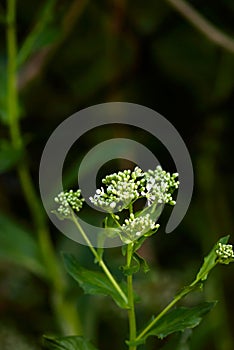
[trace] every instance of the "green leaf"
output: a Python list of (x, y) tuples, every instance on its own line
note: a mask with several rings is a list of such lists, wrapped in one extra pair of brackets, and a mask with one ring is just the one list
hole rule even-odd
[(143, 244), (148, 237), (149, 236), (144, 235), (142, 236), (138, 239), (135, 241), (134, 242), (133, 252), (136, 252)]
[(191, 308), (183, 307), (176, 308), (163, 316), (138, 342), (128, 342), (128, 344), (134, 345), (145, 343), (146, 339), (150, 336), (156, 336), (161, 339), (165, 338), (170, 334), (177, 332), (182, 332), (188, 328), (193, 328), (199, 325), (202, 320), (202, 317), (210, 311), (216, 304), (216, 302), (205, 302), (201, 304)]
[(97, 350), (97, 348), (93, 346), (90, 342), (82, 337), (78, 336), (58, 337), (47, 336), (43, 336), (44, 344), (45, 348), (51, 350)]
[(202, 320), (202, 316), (208, 313), (216, 304), (216, 302), (205, 302), (201, 304), (191, 308), (184, 307), (180, 307), (173, 310), (161, 318), (154, 328), (147, 335), (155, 335), (162, 339), (170, 334), (181, 331), (183, 331), (187, 328), (193, 328), (199, 325)]
[(125, 256), (126, 256), (127, 252), (127, 245), (123, 245), (121, 248), (122, 255)]
[(205, 281), (207, 278), (208, 274), (210, 271), (216, 264), (217, 257), (216, 250), (219, 243), (226, 244), (228, 241), (230, 236), (228, 235), (219, 239), (217, 243), (214, 246), (208, 255), (204, 258), (204, 262), (198, 273), (196, 277), (196, 281)]
[(9, 170), (16, 165), (19, 161), (22, 155), (22, 151), (20, 150), (15, 150), (9, 143), (5, 141), (1, 141), (0, 144), (0, 174), (5, 172)]
[(133, 274), (138, 272), (140, 268), (140, 266), (141, 266), (139, 261), (134, 255), (130, 266), (124, 265), (125, 266), (120, 266), (120, 270), (124, 273), (125, 276), (133, 275)]
[(33, 239), (33, 234), (28, 231), (18, 224), (13, 221), (12, 219), (0, 214), (0, 259), (3, 260), (15, 263), (15, 264), (20, 265), (29, 270), (37, 275), (42, 276), (46, 276), (46, 270), (43, 264), (39, 249), (37, 242)]
[(137, 253), (135, 252), (134, 254), (134, 258), (137, 259), (141, 267), (146, 274), (150, 269), (148, 264), (144, 258)]
[(111, 296), (118, 306), (122, 308), (128, 308), (127, 304), (123, 300), (122, 298), (113, 286), (105, 274), (99, 272), (86, 269), (80, 266), (78, 262), (74, 256), (70, 254), (63, 254), (65, 266), (68, 273), (78, 282), (80, 286), (84, 291), (85, 293), (95, 295), (104, 295)]
[(145, 259), (139, 255), (139, 254), (135, 252), (133, 255), (133, 257), (132, 262), (130, 267), (126, 266), (121, 266), (120, 268), (126, 276), (131, 275), (138, 272), (140, 269), (141, 267), (145, 273), (149, 271), (150, 270), (148, 265)]

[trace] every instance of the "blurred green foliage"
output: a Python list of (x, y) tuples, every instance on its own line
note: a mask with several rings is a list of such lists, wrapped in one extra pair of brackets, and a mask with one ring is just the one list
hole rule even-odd
[[(214, 241), (224, 233), (234, 233), (232, 209), (234, 204), (233, 167), (234, 53), (211, 41), (172, 7), (169, 1), (130, 1), (45, 0), (37, 3), (27, 0), (17, 2), (17, 29), (18, 49), (17, 60), (19, 103), (19, 113), (25, 150), (17, 150), (12, 147), (9, 136), (7, 106), (7, 54), (5, 37), (7, 1), (0, 0), (1, 31), (0, 52), (0, 174), (0, 271), (1, 275), (0, 292), (0, 322), (21, 333), (40, 347), (40, 334), (47, 332), (60, 332), (49, 302), (51, 288), (33, 224), (16, 170), (19, 162), (27, 162), (38, 195), (38, 171), (41, 153), (49, 136), (58, 125), (71, 114), (85, 107), (109, 101), (124, 101), (142, 104), (159, 112), (173, 124), (184, 139), (191, 155), (195, 173), (195, 186), (193, 199), (187, 215), (174, 233), (165, 236), (163, 228), (170, 212), (166, 210), (161, 217), (162, 227), (158, 234), (142, 248), (142, 252), (157, 270), (136, 280), (136, 287), (145, 297), (145, 305), (137, 311), (144, 320), (155, 310), (160, 310), (196, 267), (198, 262)], [(231, 266), (220, 273), (216, 270), (210, 285), (205, 288), (208, 299), (220, 299), (219, 303), (206, 322), (185, 341), (171, 339), (172, 344), (179, 344), (176, 349), (197, 349), (232, 350), (234, 346), (233, 331), (234, 324), (233, 271)], [(83, 328), (86, 335), (96, 339), (96, 344), (103, 349), (118, 349), (124, 338), (126, 329), (118, 327), (125, 317), (111, 304), (102, 300), (83, 297), (81, 292), (70, 280), (64, 296), (66, 300), (75, 300), (75, 306), (84, 320)], [(139, 130), (119, 126), (101, 128), (85, 134), (73, 149), (65, 168), (66, 181), (75, 184), (78, 162), (92, 146), (106, 139), (114, 137), (127, 137), (143, 143), (153, 151), (166, 169), (174, 169), (174, 164), (164, 148), (148, 134)], [(234, 38), (234, 6), (231, 0), (218, 2), (196, 0), (189, 3), (222, 32)], [(57, 256), (62, 249), (76, 254), (89, 266), (91, 260), (86, 248), (69, 241), (48, 224)], [(18, 273), (16, 297), (12, 297), (12, 284), (16, 278), (15, 270), (28, 269), (27, 284), (31, 285), (31, 295), (24, 281), (25, 276)], [(115, 248), (106, 253), (112, 257), (113, 264), (112, 269), (116, 270), (121, 256)], [(122, 160), (102, 168), (101, 172), (112, 172), (111, 165), (125, 169), (129, 164)], [(1, 349), (6, 350), (9, 346), (0, 332)], [(20, 298), (25, 292), (28, 297), (28, 304), (20, 305)], [(152, 340), (147, 349), (153, 349), (158, 344)], [(34, 298), (37, 290), (41, 297)]]

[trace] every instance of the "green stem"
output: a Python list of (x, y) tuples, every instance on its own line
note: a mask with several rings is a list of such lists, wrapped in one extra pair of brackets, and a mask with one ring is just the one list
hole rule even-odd
[(106, 275), (109, 280), (118, 293), (122, 298), (127, 305), (128, 303), (128, 299), (125, 294), (122, 290), (118, 283), (116, 281), (111, 273), (105, 264), (103, 260), (99, 255), (96, 250), (92, 245), (92, 244), (81, 226), (78, 221), (74, 213), (72, 211), (72, 219), (74, 223), (80, 232), (87, 245), (93, 254), (95, 258), (98, 262), (103, 271)]
[[(128, 301), (129, 301), (128, 317), (129, 321), (129, 340), (131, 341), (135, 340), (136, 336), (136, 325), (135, 308), (134, 303), (133, 284), (133, 276), (128, 274), (127, 279)], [(133, 243), (129, 243), (127, 247), (127, 268), (130, 268), (131, 264), (132, 257), (133, 251)], [(130, 350), (136, 350), (136, 346), (130, 344), (129, 349)]]
[[(75, 331), (81, 334), (80, 326), (76, 326), (81, 322), (77, 319), (75, 328), (74, 325), (75, 314), (67, 312), (63, 297), (65, 288), (65, 282), (63, 274), (62, 274), (51, 242), (44, 215), (34, 187), (34, 185), (30, 173), (28, 163), (24, 160), (18, 165), (17, 169), (22, 189), (36, 229), (38, 234), (39, 243), (42, 255), (48, 274), (48, 278), (53, 287), (53, 296), (52, 296), (55, 313), (64, 332), (68, 331), (71, 333)], [(19, 123), (18, 106), (17, 75), (17, 51), (16, 28), (16, 0), (7, 0), (7, 21), (6, 34), (8, 59), (7, 68), (7, 106), (9, 125), (9, 130), (12, 144), (15, 149), (24, 151), (24, 145)]]
[(129, 208), (129, 213), (132, 214), (133, 212), (133, 203), (130, 203)]
[(138, 341), (144, 337), (144, 336), (162, 317), (163, 316), (185, 295), (183, 293), (183, 295), (179, 295), (174, 298), (166, 307), (167, 308), (164, 308), (162, 312), (158, 314), (158, 316), (151, 322), (149, 324), (136, 338), (135, 341)]
[[(143, 338), (146, 333), (160, 320), (176, 303), (192, 291), (197, 288), (197, 287), (205, 278), (205, 277), (209, 271), (204, 271), (204, 273), (199, 277), (201, 278), (196, 278), (188, 287), (184, 289), (174, 297), (174, 298), (162, 311), (162, 312), (157, 315), (155, 319), (153, 319), (143, 331), (136, 337), (135, 341), (138, 341)], [(214, 266), (213, 267), (218, 263), (216, 262)]]

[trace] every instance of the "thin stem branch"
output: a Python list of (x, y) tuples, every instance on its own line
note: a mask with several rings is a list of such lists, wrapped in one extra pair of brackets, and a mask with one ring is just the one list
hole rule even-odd
[(217, 45), (234, 54), (234, 39), (222, 31), (214, 25), (204, 17), (196, 10), (189, 4), (183, 0), (166, 0), (169, 4), (187, 20), (198, 30), (203, 34), (211, 41)]
[[(157, 322), (174, 306), (177, 302), (183, 298), (197, 287), (202, 281), (206, 279), (206, 277), (209, 272), (209, 270), (205, 270), (202, 275), (200, 275), (198, 279), (196, 276), (196, 278), (188, 287), (184, 289), (174, 297), (174, 299), (156, 316), (140, 334), (136, 337), (135, 341), (139, 341), (141, 339), (146, 335), (148, 331), (150, 331)], [(217, 261), (214, 266), (217, 265)]]
[[(129, 340), (131, 341), (135, 340), (136, 336), (136, 325), (135, 308), (134, 303), (133, 284), (133, 276), (128, 274), (127, 279), (128, 298), (129, 304), (128, 316), (129, 320)], [(130, 243), (127, 247), (127, 268), (130, 268), (131, 264), (132, 257), (133, 251), (133, 243)], [(136, 350), (136, 346), (130, 344), (129, 349), (130, 350)]]
[(115, 289), (124, 301), (127, 305), (128, 303), (128, 299), (124, 292), (122, 290), (118, 283), (116, 281), (104, 262), (102, 258), (103, 257), (100, 257), (96, 250), (92, 245), (92, 244), (81, 226), (76, 217), (74, 213), (72, 211), (72, 219), (74, 223), (80, 232), (87, 245), (93, 254), (95, 258), (98, 262), (103, 271), (106, 275), (109, 280), (112, 284)]
[(147, 335), (147, 333), (162, 317), (184, 296), (179, 295), (173, 299), (162, 311), (162, 312), (158, 314), (158, 316), (151, 322), (149, 324), (136, 338), (135, 340), (138, 341), (143, 338), (146, 333)]

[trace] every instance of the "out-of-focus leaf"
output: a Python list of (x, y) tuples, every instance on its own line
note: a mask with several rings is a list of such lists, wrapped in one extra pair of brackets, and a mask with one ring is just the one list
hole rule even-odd
[(194, 307), (189, 308), (185, 307), (180, 307), (173, 310), (164, 315), (145, 335), (144, 337), (139, 340), (139, 342), (128, 342), (128, 344), (139, 344), (144, 343), (149, 336), (156, 336), (161, 339), (165, 338), (170, 334), (177, 332), (182, 332), (188, 328), (193, 328), (199, 325), (202, 320), (202, 317), (210, 311), (216, 304), (216, 302), (205, 302), (201, 304)]
[(82, 337), (78, 336), (59, 337), (45, 336), (43, 337), (44, 341), (44, 345), (46, 349), (53, 350), (97, 350), (97, 348), (93, 346), (90, 342)]
[(86, 269), (80, 266), (78, 262), (74, 256), (66, 253), (67, 254), (63, 254), (66, 269), (69, 274), (78, 282), (80, 286), (84, 291), (84, 292), (88, 294), (98, 295), (106, 295), (111, 296), (118, 306), (122, 308), (127, 308), (127, 305), (108, 279), (104, 273), (98, 272)]
[(120, 268), (126, 277), (127, 276), (132, 275), (136, 273), (140, 270), (141, 265), (139, 260), (138, 260), (134, 255), (131, 263), (131, 266), (123, 265), (125, 266), (120, 266)]
[(141, 267), (143, 271), (143, 272), (147, 273), (150, 269), (148, 264), (147, 262), (142, 256), (135, 252), (134, 254), (134, 258), (138, 260)]
[(31, 32), (26, 38), (19, 52), (17, 59), (18, 66), (21, 66), (29, 57), (40, 49), (49, 44), (53, 42), (59, 37), (61, 33), (58, 27), (51, 25), (54, 17), (53, 12), (54, 14), (54, 7), (57, 0), (48, 0), (45, 4), (38, 17), (37, 22), (34, 28)]
[(22, 152), (23, 151), (14, 149), (8, 142), (1, 141), (0, 144), (0, 174), (6, 171), (7, 171), (13, 167), (17, 164), (22, 154)]
[(204, 258), (204, 262), (198, 273), (196, 277), (196, 280), (200, 280), (203, 281), (207, 279), (208, 274), (212, 268), (216, 265), (217, 256), (216, 252), (215, 252), (219, 243), (226, 244), (228, 241), (230, 236), (228, 235), (219, 239), (217, 243), (214, 246), (208, 255)]
[(0, 214), (0, 259), (3, 260), (15, 263), (15, 264), (20, 265), (26, 268), (32, 272), (40, 276), (46, 276), (46, 271), (42, 261), (38, 245), (31, 234), (25, 229), (11, 219), (4, 215)]
[(145, 259), (139, 255), (139, 254), (135, 252), (133, 255), (133, 257), (132, 262), (130, 267), (126, 266), (121, 266), (120, 268), (126, 276), (131, 275), (138, 272), (140, 269), (141, 268), (145, 273), (149, 271), (150, 270), (148, 265)]
[(1, 322), (0, 331), (1, 346), (1, 350), (8, 350), (17, 348), (17, 350), (36, 350), (36, 348), (32, 342), (27, 337), (17, 330), (13, 326), (8, 324), (3, 324), (6, 322)]

